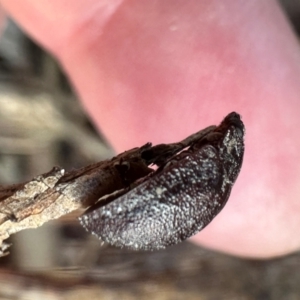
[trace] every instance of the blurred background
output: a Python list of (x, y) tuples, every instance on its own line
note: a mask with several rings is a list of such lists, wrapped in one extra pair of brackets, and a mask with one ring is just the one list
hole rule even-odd
[[(0, 299), (82, 299), (162, 299), (300, 299), (300, 252), (286, 257), (266, 261), (244, 259), (232, 257), (205, 249), (186, 242), (163, 251), (149, 252), (136, 252), (117, 249), (101, 243), (86, 233), (74, 218), (67, 216), (57, 221), (48, 223), (37, 229), (22, 231), (11, 238), (11, 254), (0, 259)], [(91, 123), (83, 111), (64, 74), (55, 60), (30, 40), (13, 22), (9, 21), (0, 42), (0, 185), (25, 181), (58, 165), (68, 170), (111, 157), (115, 154)], [(300, 0), (280, 0), (296, 32), (300, 36)]]

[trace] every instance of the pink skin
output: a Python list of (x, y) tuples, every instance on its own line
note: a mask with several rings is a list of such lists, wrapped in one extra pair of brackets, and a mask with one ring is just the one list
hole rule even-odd
[(191, 240), (207, 247), (237, 255), (253, 257), (270, 257), (285, 254), (298, 249), (300, 245), (300, 132), (300, 49), (296, 39), (276, 2), (272, 0), (237, 1), (195, 0), (162, 0), (158, 1), (138, 0), (66, 0), (62, 1), (42, 0), (0, 0), (5, 10), (35, 39), (58, 58), (71, 79), (88, 113), (118, 152), (151, 141), (155, 143), (176, 141), (208, 125), (219, 123), (228, 112), (237, 111), (242, 115), (247, 131), (244, 164), (227, 206), (210, 225)]

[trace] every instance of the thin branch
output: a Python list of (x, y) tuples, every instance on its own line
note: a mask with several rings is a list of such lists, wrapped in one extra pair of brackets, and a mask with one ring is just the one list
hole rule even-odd
[(105, 195), (112, 193), (117, 190), (122, 189), (128, 186), (137, 179), (146, 175), (154, 170), (149, 168), (141, 156), (142, 151), (151, 147), (151, 143), (144, 146), (127, 151), (117, 156), (110, 160), (106, 160), (86, 167), (65, 173), (63, 169), (57, 167), (53, 168), (50, 172), (40, 175), (25, 183), (8, 186), (0, 186), (0, 244), (2, 244), (0, 251), (0, 255), (4, 255), (8, 245), (2, 242), (10, 236), (10, 235), (27, 228), (36, 228), (53, 219), (56, 219), (75, 210), (88, 207)]

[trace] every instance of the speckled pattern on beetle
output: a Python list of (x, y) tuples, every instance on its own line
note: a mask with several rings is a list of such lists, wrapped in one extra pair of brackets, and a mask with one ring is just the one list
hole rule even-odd
[(233, 185), (241, 169), (244, 151), (244, 140), (245, 128), (238, 113), (232, 112), (217, 126), (210, 130), (198, 139), (191, 142), (188, 148), (172, 156), (155, 171), (138, 183), (130, 190), (107, 204), (101, 205), (91, 209), (79, 219), (81, 224), (90, 232), (109, 244), (121, 247), (126, 247), (138, 250), (152, 250), (161, 249), (178, 243), (195, 234), (209, 224), (225, 205), (229, 197)]

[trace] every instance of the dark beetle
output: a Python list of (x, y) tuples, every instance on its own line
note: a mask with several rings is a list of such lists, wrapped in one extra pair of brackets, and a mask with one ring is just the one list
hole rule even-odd
[[(109, 201), (101, 201), (80, 218), (81, 224), (90, 232), (109, 244), (136, 249), (153, 250), (176, 244), (195, 234), (209, 224), (225, 205), (228, 199), (233, 185), (239, 173), (242, 164), (244, 151), (244, 126), (238, 114), (232, 111), (222, 122), (219, 126), (209, 127), (191, 136), (179, 143), (170, 145), (177, 147), (174, 155), (172, 151), (167, 155), (158, 155), (155, 159), (159, 168), (127, 189), (122, 191), (116, 192), (115, 196), (109, 196)], [(160, 151), (168, 153), (168, 145), (158, 145), (151, 148), (153, 154)], [(144, 152), (145, 158), (150, 153)]]

